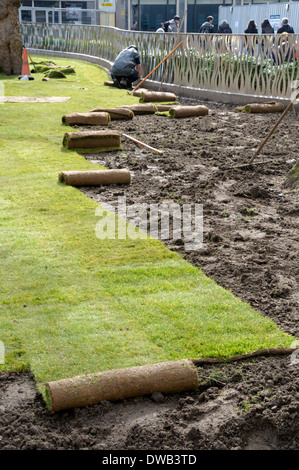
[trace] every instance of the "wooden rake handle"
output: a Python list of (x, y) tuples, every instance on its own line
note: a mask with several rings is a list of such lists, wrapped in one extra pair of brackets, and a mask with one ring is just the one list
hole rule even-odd
[(163, 64), (175, 51), (183, 42), (182, 40), (172, 51), (168, 54), (167, 55), (152, 71), (128, 94), (131, 94), (139, 88), (144, 82), (147, 79)]
[(161, 151), (142, 142), (126, 134), (122, 133), (122, 135), (135, 143), (136, 143), (147, 148), (160, 155), (164, 154), (163, 153), (163, 151)]
[[(264, 146), (272, 135), (278, 126), (284, 118), (289, 111), (293, 105), (293, 101), (291, 101), (288, 106), (282, 114), (275, 125), (270, 131), (265, 138), (255, 153), (249, 162), (249, 164), (251, 164), (259, 154)], [(299, 93), (298, 93), (295, 100), (299, 98)]]

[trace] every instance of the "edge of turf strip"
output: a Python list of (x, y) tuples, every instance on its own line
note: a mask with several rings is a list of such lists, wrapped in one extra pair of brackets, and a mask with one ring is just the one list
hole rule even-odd
[[(35, 80), (21, 85), (15, 77), (4, 79), (7, 95), (54, 96), (73, 95), (68, 103), (39, 104), (6, 103), (0, 107), (1, 166), (0, 217), (2, 235), (1, 246), (1, 296), (0, 339), (6, 347), (5, 365), (0, 365), (0, 371), (23, 370), (29, 368), (33, 373), (39, 389), (44, 394), (43, 383), (82, 374), (172, 360), (201, 357), (227, 357), (264, 348), (289, 346), (293, 338), (285, 333), (271, 320), (263, 316), (185, 261), (177, 254), (168, 250), (160, 241), (151, 239), (99, 240), (95, 234), (98, 204), (74, 188), (58, 183), (59, 171), (100, 169), (74, 151), (62, 149), (62, 137), (67, 127), (61, 123), (61, 116), (68, 112), (85, 112), (97, 106), (108, 106), (107, 88), (109, 93), (109, 108), (118, 104), (138, 103), (138, 99), (128, 95), (125, 90), (116, 90), (101, 85), (108, 76), (96, 66), (77, 61), (76, 66), (77, 76), (60, 81), (41, 82), (42, 75), (35, 74)], [(70, 60), (53, 58), (59, 64), (74, 63)]]

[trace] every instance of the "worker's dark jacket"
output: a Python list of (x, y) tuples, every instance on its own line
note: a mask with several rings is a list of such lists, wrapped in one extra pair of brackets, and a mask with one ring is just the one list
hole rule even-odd
[(218, 31), (218, 33), (227, 34), (232, 34), (232, 30), (229, 25), (228, 23), (223, 23), (219, 26)]
[(114, 63), (111, 69), (111, 76), (122, 77), (130, 77), (136, 73), (135, 69), (136, 65), (140, 64), (140, 57), (136, 49), (130, 46), (129, 48), (122, 50), (116, 58)]
[(215, 33), (215, 29), (214, 25), (208, 22), (204, 22), (200, 28), (199, 33)]

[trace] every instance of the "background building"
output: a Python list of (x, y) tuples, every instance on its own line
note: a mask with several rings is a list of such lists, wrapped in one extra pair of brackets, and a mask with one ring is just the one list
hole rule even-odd
[[(142, 31), (156, 31), (163, 21), (171, 19), (178, 13), (182, 18), (187, 8), (187, 18), (182, 28), (182, 32), (198, 32), (201, 25), (210, 14), (214, 17), (214, 25), (217, 27), (222, 15), (220, 13), (222, 6), (222, 13), (227, 15), (227, 8), (239, 6), (268, 4), (265, 0), (208, 0), (173, 0), (91, 0), (87, 1), (73, 0), (21, 0), (20, 22), (47, 23), (99, 24), (109, 26), (115, 26), (121, 29), (131, 29), (133, 22), (137, 20), (137, 28)], [(246, 15), (248, 11), (244, 8), (244, 17), (249, 20)], [(280, 4), (279, 0), (268, 5)], [(234, 30), (234, 26), (232, 23), (233, 32), (239, 32)]]
[(106, 2), (98, 0), (86, 0), (88, 1), (72, 0), (67, 1), (61, 0), (21, 0), (21, 7), (19, 11), (20, 22), (47, 23), (58, 23), (85, 24), (101, 24), (109, 26), (115, 26), (115, 22), (116, 0), (109, 0)]

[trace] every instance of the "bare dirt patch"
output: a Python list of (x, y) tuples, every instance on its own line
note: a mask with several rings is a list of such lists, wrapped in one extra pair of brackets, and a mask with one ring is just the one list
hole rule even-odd
[(298, 116), (290, 113), (264, 148), (264, 152), (259, 160), (271, 162), (254, 166), (251, 170), (233, 167), (249, 161), (254, 151), (278, 119), (278, 114), (252, 115), (234, 112), (233, 108), (223, 105), (209, 104), (210, 116), (182, 119), (172, 119), (154, 115), (137, 117), (131, 122), (112, 122), (110, 126), (165, 152), (162, 157), (123, 138), (123, 152), (84, 155), (90, 161), (101, 164), (108, 168), (128, 168), (133, 174), (132, 186), (80, 187), (85, 194), (99, 202), (105, 202), (117, 208), (119, 196), (126, 196), (127, 204), (175, 203), (182, 204), (203, 204), (204, 230), (204, 244), (201, 250), (185, 251), (183, 240), (165, 240), (166, 245), (200, 268), (209, 276), (257, 309), (263, 314), (273, 319), (288, 333), (299, 336), (299, 291), (298, 287), (299, 275), (298, 255), (299, 243), (298, 231), (299, 225), (299, 191), (283, 190), (283, 184), (287, 174), (298, 158), (298, 145), (295, 137), (298, 133)]
[(280, 449), (291, 450), (298, 450), (299, 428), (299, 388), (298, 365), (291, 365), (290, 357), (266, 357), (227, 365), (202, 367), (198, 370), (201, 381), (200, 389), (196, 392), (167, 395), (157, 393), (150, 397), (144, 397), (116, 402), (102, 402), (97, 405), (51, 414), (47, 411), (41, 397), (35, 390), (34, 381), (30, 374), (1, 374), (0, 379), (0, 428), (0, 450), (23, 449), (114, 450), (239, 450), (243, 449), (274, 450)]
[[(277, 115), (258, 115), (236, 114), (231, 106), (208, 103), (211, 115), (201, 118), (171, 119), (159, 116), (139, 116), (128, 122), (111, 122), (111, 129), (117, 129), (164, 151), (164, 155), (160, 156), (125, 139), (123, 151), (85, 155), (90, 160), (110, 168), (128, 168), (134, 173), (132, 186), (82, 187), (82, 192), (100, 202), (107, 202), (116, 208), (119, 196), (126, 196), (127, 204), (154, 203), (203, 204), (204, 226), (204, 246), (196, 251), (185, 252), (184, 241), (165, 240), (166, 245), (239, 297), (273, 320), (288, 333), (299, 336), (298, 317), (299, 296), (298, 291), (299, 268), (298, 257), (299, 192), (282, 189), (286, 174), (298, 158), (298, 116), (290, 113), (264, 149), (263, 158), (271, 161), (247, 171), (240, 168), (228, 168), (249, 160), (254, 150), (277, 120)], [(280, 357), (275, 356), (244, 360), (230, 364), (198, 368), (202, 386), (197, 392), (169, 395), (156, 394), (152, 396), (112, 403), (104, 401), (98, 405), (52, 414), (47, 411), (40, 395), (36, 393), (31, 374), (1, 374), (0, 379), (0, 449), (148, 449), (152, 450), (243, 449), (299, 449), (299, 365), (291, 362), (291, 356)]]

